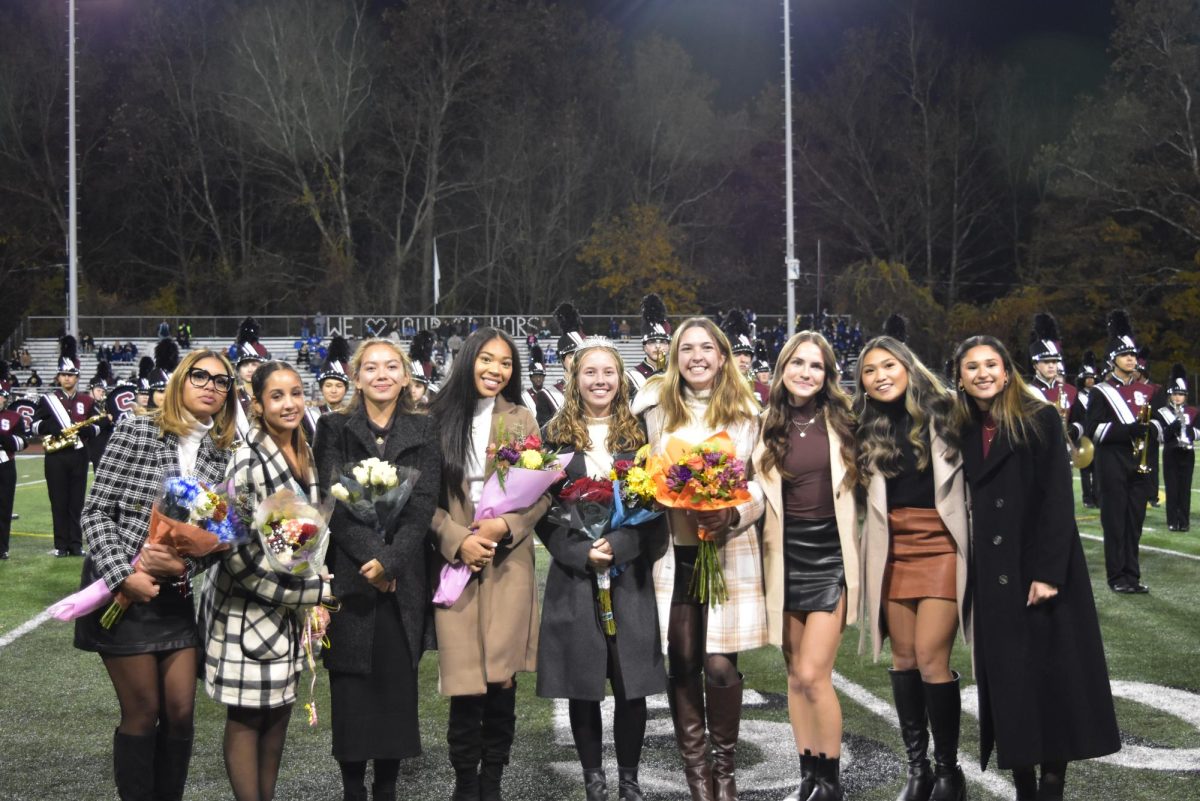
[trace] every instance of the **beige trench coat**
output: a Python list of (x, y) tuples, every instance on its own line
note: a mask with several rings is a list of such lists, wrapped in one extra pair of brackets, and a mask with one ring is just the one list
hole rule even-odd
[[(968, 572), (968, 525), (967, 504), (961, 455), (950, 458), (948, 445), (935, 431), (932, 441), (932, 468), (934, 480), (935, 507), (956, 544), (956, 590), (960, 634), (969, 643), (969, 621), (964, 618), (964, 605)], [(886, 486), (886, 479), (877, 472), (872, 475), (867, 492), (867, 505), (862, 538), (863, 616), (870, 619), (874, 659), (878, 660), (886, 630), (883, 618), (883, 580), (890, 546)], [(860, 636), (859, 652), (865, 647), (866, 625), (865, 619)]]
[[(782, 647), (785, 585), (785, 566), (783, 537), (784, 517), (781, 474), (777, 470), (763, 471), (762, 461), (766, 448), (760, 437), (753, 458), (757, 479), (765, 495), (765, 509), (762, 528), (764, 573), (769, 643)], [(830, 428), (828, 432), (832, 480), (834, 488), (834, 503), (845, 574), (846, 624), (853, 624), (858, 620), (861, 602), (860, 591), (860, 556), (857, 506), (854, 489), (841, 486), (847, 470), (841, 455), (841, 443), (836, 432)]]
[[(504, 682), (519, 672), (535, 672), (539, 623), (533, 529), (551, 504), (548, 493), (526, 510), (501, 515), (511, 530), (512, 542), (499, 545), (493, 562), (473, 577), (453, 608), (435, 608), (434, 616), (439, 652), (440, 692), (446, 696), (484, 694), (488, 683)], [(445, 563), (455, 563), (462, 543), (468, 535), (475, 510), (464, 485), (465, 501), (459, 502), (451, 496), (448, 509), (437, 508), (431, 526), (435, 546)], [(497, 396), (492, 416), (490, 442), (495, 442), (502, 422), (508, 438), (522, 437), (538, 431), (536, 420), (529, 410)]]

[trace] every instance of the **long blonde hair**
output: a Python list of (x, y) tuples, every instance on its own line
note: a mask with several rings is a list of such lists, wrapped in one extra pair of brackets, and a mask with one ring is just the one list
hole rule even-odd
[[(392, 350), (401, 362), (407, 375), (411, 382), (413, 374), (413, 367), (410, 359), (397, 342), (390, 339), (373, 337), (363, 340), (358, 346), (351, 357), (349, 366), (351, 379), (356, 381), (366, 351), (370, 348), (377, 345), (385, 346)], [(417, 407), (407, 386), (400, 393), (397, 400), (399, 411), (404, 414), (413, 414), (418, 412)], [(344, 400), (342, 408), (336, 411), (340, 413), (350, 414), (358, 409), (362, 404), (362, 393), (356, 386), (356, 390), (348, 404)]]
[(576, 351), (566, 380), (563, 406), (545, 426), (545, 436), (548, 441), (558, 445), (569, 445), (578, 450), (591, 450), (594, 446), (587, 431), (586, 412), (578, 379), (583, 358), (587, 353), (598, 350), (611, 356), (616, 364), (618, 388), (610, 406), (612, 419), (604, 446), (611, 453), (635, 450), (645, 443), (645, 435), (630, 408), (629, 389), (623, 362), (619, 353), (610, 343), (589, 343), (585, 340), (584, 345)]
[(827, 427), (834, 431), (840, 441), (840, 453), (846, 469), (843, 486), (852, 487), (856, 480), (854, 419), (850, 397), (839, 384), (840, 375), (835, 354), (828, 340), (818, 331), (801, 331), (792, 336), (784, 345), (777, 360), (765, 414), (762, 437), (766, 449), (760, 464), (764, 471), (777, 470), (784, 478), (790, 478), (783, 466), (789, 443), (790, 394), (782, 378), (787, 364), (801, 344), (812, 343), (819, 349), (825, 368), (824, 385), (815, 398), (818, 408), (825, 410)]
[(995, 337), (984, 335), (970, 337), (961, 343), (956, 350), (953, 358), (955, 383), (958, 388), (952, 416), (952, 426), (961, 438), (967, 426), (973, 422), (981, 419), (982, 415), (977, 406), (962, 386), (961, 371), (963, 359), (971, 349), (981, 346), (991, 348), (999, 356), (1008, 375), (1008, 382), (993, 400), (989, 412), (997, 427), (996, 436), (1004, 438), (1012, 448), (1029, 442), (1030, 434), (1041, 438), (1041, 431), (1034, 423), (1033, 417), (1040, 409), (1049, 405), (1044, 399), (1038, 397), (1014, 368), (1011, 356), (1006, 347)]
[(664, 415), (664, 431), (675, 431), (691, 422), (691, 416), (684, 399), (685, 382), (679, 371), (679, 348), (683, 334), (691, 328), (702, 328), (717, 346), (725, 361), (715, 377), (710, 400), (706, 410), (704, 422), (710, 428), (715, 430), (756, 418), (758, 405), (748, 382), (737, 370), (729, 341), (717, 325), (707, 318), (693, 317), (685, 321), (676, 329), (670, 345), (666, 372), (648, 380), (642, 391), (657, 390), (659, 407)]
[(934, 431), (947, 441), (953, 455), (957, 453), (959, 440), (956, 429), (949, 423), (954, 401), (950, 391), (928, 369), (905, 344), (890, 336), (879, 336), (866, 343), (859, 356), (853, 409), (859, 424), (856, 437), (858, 482), (865, 487), (876, 470), (887, 479), (899, 475), (902, 456), (900, 448), (896, 445), (892, 420), (869, 401), (862, 379), (862, 360), (872, 349), (886, 350), (905, 367), (908, 378), (904, 401), (905, 410), (912, 423), (907, 437), (914, 450), (918, 470), (927, 470), (931, 463), (931, 443)]
[(183, 394), (190, 370), (201, 360), (212, 357), (221, 363), (226, 373), (235, 382), (226, 393), (224, 401), (219, 411), (213, 415), (213, 427), (210, 435), (218, 449), (230, 449), (236, 435), (236, 374), (228, 358), (224, 354), (211, 350), (204, 349), (188, 352), (168, 378), (162, 406), (149, 412), (162, 432), (185, 438), (194, 429), (196, 421), (183, 404)]

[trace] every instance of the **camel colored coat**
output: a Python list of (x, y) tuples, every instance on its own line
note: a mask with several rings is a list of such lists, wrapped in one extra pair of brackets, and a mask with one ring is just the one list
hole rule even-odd
[[(931, 456), (934, 484), (935, 508), (952, 536), (956, 547), (956, 592), (960, 631), (965, 641), (970, 642), (969, 615), (964, 612), (968, 571), (968, 528), (967, 505), (961, 455), (951, 457), (948, 444), (934, 430), (932, 439)], [(876, 471), (871, 477), (867, 493), (867, 506), (862, 537), (863, 617), (870, 620), (874, 659), (879, 659), (883, 639), (886, 635), (886, 625), (883, 614), (883, 579), (890, 546), (886, 479)], [(860, 652), (865, 644), (866, 624), (864, 620), (860, 637)]]
[[(440, 690), (446, 696), (484, 694), (488, 683), (505, 682), (519, 672), (535, 672), (539, 621), (535, 569), (533, 528), (551, 505), (548, 493), (527, 509), (502, 515), (510, 530), (512, 541), (499, 544), (492, 562), (472, 578), (453, 608), (435, 608), (434, 617), (439, 652)], [(476, 512), (464, 482), (462, 502), (448, 495), (447, 507), (435, 510), (431, 526), (434, 544), (441, 558), (435, 560), (439, 573), (442, 564), (457, 562), (457, 555)], [(534, 415), (527, 409), (497, 396), (491, 422), (490, 442), (496, 442), (501, 424), (509, 438), (520, 438), (539, 431)]]
[[(762, 540), (768, 635), (770, 644), (782, 647), (784, 598), (785, 594), (784, 517), (781, 475), (777, 469), (766, 471), (762, 466), (766, 448), (761, 437), (754, 451), (753, 460), (757, 479), (764, 492), (766, 506), (763, 519)], [(846, 624), (854, 624), (859, 617), (860, 595), (860, 552), (857, 526), (858, 512), (854, 489), (841, 486), (847, 470), (841, 458), (841, 443), (836, 432), (830, 426), (828, 433), (832, 482), (834, 487), (835, 509), (845, 575)]]

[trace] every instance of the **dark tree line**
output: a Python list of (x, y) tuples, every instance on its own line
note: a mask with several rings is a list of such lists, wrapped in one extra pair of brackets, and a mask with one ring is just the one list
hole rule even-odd
[[(441, 311), (477, 313), (543, 311), (567, 296), (596, 311), (630, 314), (642, 292), (673, 284), (672, 313), (737, 302), (770, 314), (783, 311), (782, 101), (778, 79), (740, 109), (715, 104), (715, 84), (677, 43), (656, 37), (632, 43), (573, 5), (533, 0), (418, 0), (379, 7), (364, 0), (144, 0), (121, 29), (81, 14), (79, 76), (81, 177), (80, 258), (88, 313), (206, 314), (354, 309), (390, 314), (431, 308), (435, 246), (441, 267)], [(920, 16), (920, 3), (875, 27), (847, 32), (840, 55), (825, 73), (804, 83), (796, 98), (797, 222), (807, 273), (817, 238), (824, 245), (828, 306), (857, 314), (871, 326), (895, 308), (918, 318), (917, 333), (935, 350), (963, 332), (987, 329), (1023, 343), (1029, 313), (1049, 306), (1079, 348), (1102, 339), (1097, 323), (1110, 304), (1128, 304), (1140, 326), (1176, 355), (1197, 354), (1174, 322), (1200, 314), (1200, 146), (1195, 96), (1200, 90), (1200, 14), (1191, 0), (1117, 0), (1109, 79), (1089, 98), (1053, 97), (1031, 90), (1030, 76), (935, 34)], [(7, 3), (0, 19), (7, 41), (0, 53), (0, 278), (5, 332), (24, 314), (60, 311), (66, 222), (64, 24), (56, 4)], [(801, 308), (815, 307), (813, 280), (801, 285)]]

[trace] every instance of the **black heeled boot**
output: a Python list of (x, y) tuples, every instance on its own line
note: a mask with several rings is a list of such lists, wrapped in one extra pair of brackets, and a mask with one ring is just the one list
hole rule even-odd
[(139, 736), (123, 734), (118, 731), (114, 733), (113, 750), (114, 777), (120, 801), (154, 801), (154, 791), (157, 739), (155, 734)]
[(811, 750), (805, 749), (803, 753), (799, 755), (801, 781), (797, 789), (785, 797), (784, 801), (807, 801), (812, 793), (815, 785), (817, 757), (812, 754)]
[(907, 783), (895, 801), (928, 801), (933, 788), (934, 778), (927, 755), (928, 751), (929, 734), (924, 687), (919, 670), (889, 670), (895, 705), (907, 757), (908, 773)]
[(966, 790), (965, 779), (957, 760), (961, 718), (960, 675), (955, 672), (951, 681), (937, 684), (925, 683), (923, 688), (934, 742), (934, 757), (935, 765), (933, 789), (929, 797), (929, 801), (966, 801)]
[(447, 736), (449, 760), (455, 771), (455, 786), (451, 801), (479, 801), (480, 791), (479, 772), (482, 755), (482, 722), (485, 704), (485, 695), (472, 696), (451, 696)]
[(598, 768), (594, 769), (584, 769), (583, 773), (585, 785), (585, 789), (586, 801), (607, 801), (607, 790), (606, 777), (603, 768)]
[(489, 686), (484, 705), (482, 725), (482, 761), (479, 779), (479, 801), (502, 801), (501, 786), (504, 767), (508, 764), (515, 733), (515, 707), (516, 685), (515, 679), (510, 687)]
[(840, 782), (840, 757), (834, 758), (829, 758), (823, 753), (817, 756), (815, 768), (815, 786), (807, 801), (844, 801), (845, 794)]
[(618, 767), (619, 784), (618, 789), (618, 797), (619, 801), (644, 801), (644, 797), (638, 779), (638, 768), (634, 767), (630, 768)]

